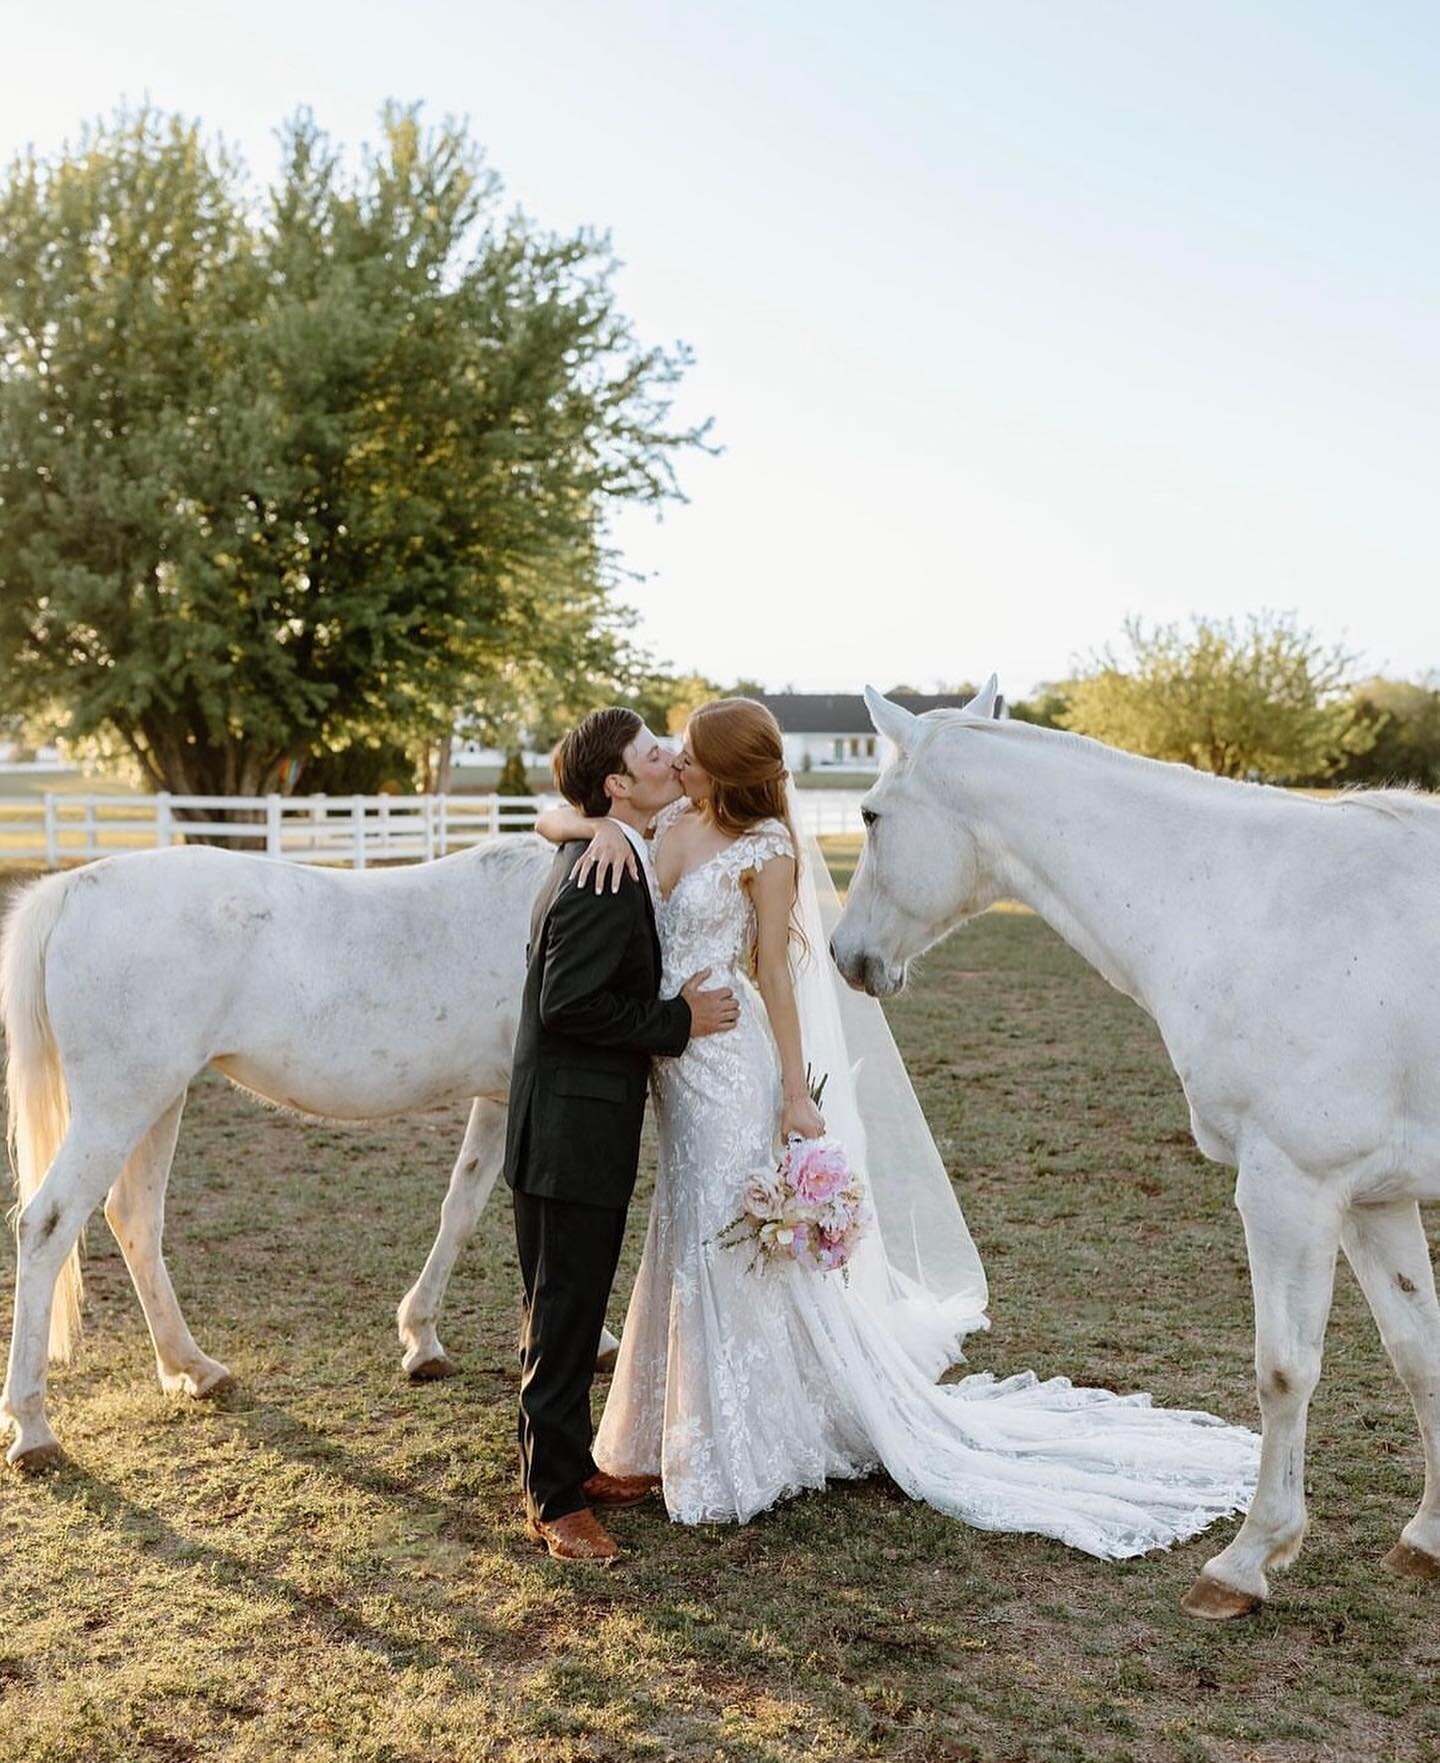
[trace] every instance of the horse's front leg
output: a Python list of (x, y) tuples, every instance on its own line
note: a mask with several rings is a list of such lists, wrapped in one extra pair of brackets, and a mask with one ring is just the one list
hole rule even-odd
[(1266, 1568), (1287, 1565), (1299, 1552), (1306, 1526), (1303, 1472), (1308, 1405), (1320, 1374), (1325, 1329), (1331, 1304), (1341, 1216), (1339, 1204), (1322, 1186), (1267, 1144), (1243, 1155), (1236, 1195), (1245, 1230), (1255, 1306), (1257, 1384), (1263, 1436), (1257, 1488), (1247, 1516), (1232, 1544), (1206, 1564), (1182, 1605), (1188, 1613), (1216, 1621), (1255, 1611), (1269, 1595)]
[(437, 1333), (438, 1316), (453, 1267), (471, 1234), (503, 1164), (507, 1110), (506, 1102), (479, 1096), (474, 1100), (442, 1209), (439, 1231), (419, 1278), (401, 1302), (397, 1314), (405, 1373), (416, 1382), (453, 1376), (460, 1368), (445, 1352)]
[(1421, 1506), (1383, 1562), (1392, 1570), (1421, 1578), (1440, 1578), (1440, 1312), (1429, 1248), (1416, 1202), (1402, 1201), (1389, 1204), (1355, 1206), (1346, 1217), (1342, 1244), (1368, 1301), (1390, 1359), (1411, 1397), (1419, 1423), (1424, 1453), (1425, 1483)]
[(183, 1093), (159, 1118), (129, 1156), (105, 1203), (105, 1216), (126, 1261), (151, 1334), (160, 1382), (167, 1393), (198, 1397), (214, 1396), (232, 1384), (228, 1369), (202, 1352), (187, 1327), (164, 1262), (162, 1248), (165, 1194), (185, 1101)]

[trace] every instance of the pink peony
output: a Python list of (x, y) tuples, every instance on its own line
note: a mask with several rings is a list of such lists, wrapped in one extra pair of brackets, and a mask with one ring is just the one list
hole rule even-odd
[(799, 1198), (809, 1205), (820, 1206), (832, 1201), (845, 1187), (850, 1177), (843, 1150), (837, 1145), (822, 1139), (791, 1148), (788, 1173), (791, 1185)]

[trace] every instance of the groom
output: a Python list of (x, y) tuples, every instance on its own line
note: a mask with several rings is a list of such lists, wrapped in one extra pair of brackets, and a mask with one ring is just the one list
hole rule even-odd
[(704, 971), (689, 979), (676, 999), (658, 999), (661, 965), (644, 831), (652, 816), (678, 794), (671, 756), (633, 711), (613, 707), (590, 713), (561, 743), (553, 760), (557, 788), (584, 815), (616, 819), (637, 850), (641, 879), (622, 878), (618, 891), (581, 894), (568, 875), (584, 845), (563, 845), (537, 907), (513, 1065), (504, 1169), (512, 1195), (523, 1290), (519, 1439), (528, 1535), (558, 1560), (611, 1560), (621, 1553), (592, 1508), (636, 1504), (658, 1486), (654, 1478), (609, 1476), (598, 1471), (591, 1455), (590, 1391), (595, 1361), (635, 1180), (651, 1055), (679, 1055), (691, 1038), (733, 1028), (739, 1008), (730, 989), (701, 990)]

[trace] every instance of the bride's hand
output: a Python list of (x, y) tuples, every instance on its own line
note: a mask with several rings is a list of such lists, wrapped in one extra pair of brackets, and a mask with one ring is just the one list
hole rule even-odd
[(786, 1099), (782, 1108), (781, 1129), (782, 1140), (787, 1140), (793, 1134), (809, 1139), (821, 1137), (825, 1131), (824, 1119), (814, 1101), (807, 1095)]
[(608, 879), (612, 892), (619, 892), (622, 872), (628, 873), (633, 881), (639, 878), (637, 855), (623, 828), (613, 821), (601, 821), (588, 847), (572, 868), (571, 874), (578, 888), (584, 889), (593, 870), (595, 881), (595, 893), (602, 894)]

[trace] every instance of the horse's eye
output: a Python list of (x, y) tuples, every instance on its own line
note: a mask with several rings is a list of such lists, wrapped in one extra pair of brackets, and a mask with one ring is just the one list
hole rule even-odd
[(872, 828), (876, 823), (878, 819), (878, 815), (871, 809), (867, 807), (862, 807), (861, 812), (861, 817), (864, 825), (868, 828)]

